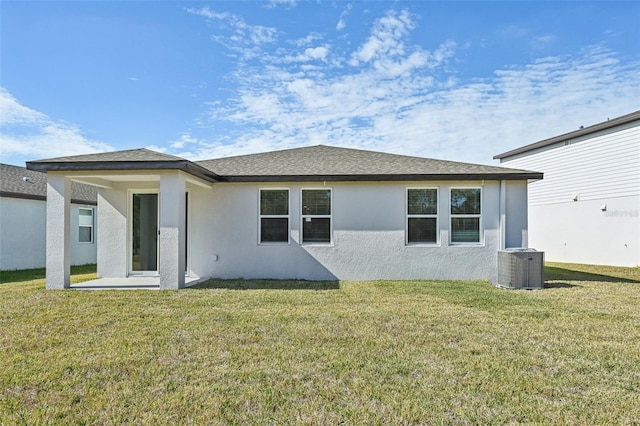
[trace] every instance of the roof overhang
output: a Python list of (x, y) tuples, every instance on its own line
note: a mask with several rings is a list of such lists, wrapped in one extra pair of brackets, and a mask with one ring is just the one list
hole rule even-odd
[[(35, 161), (26, 163), (27, 169), (42, 172), (98, 172), (94, 174), (97, 179), (102, 179), (102, 172), (111, 172), (106, 174), (117, 175), (112, 172), (125, 172), (120, 174), (126, 175), (129, 174), (134, 175), (140, 172), (144, 172), (176, 170), (182, 171), (209, 183), (222, 181), (221, 177), (203, 167), (191, 162), (187, 160), (180, 160), (178, 161), (118, 161), (96, 162), (57, 162)], [(105, 182), (86, 180), (84, 181), (79, 178), (73, 180), (97, 186), (105, 186)]]
[(220, 177), (222, 182), (235, 182), (239, 183), (262, 182), (353, 182), (414, 181), (459, 181), (482, 180), (538, 180), (543, 179), (543, 173), (533, 172), (526, 172), (514, 173), (506, 172), (504, 173), (478, 174), (386, 174), (373, 175), (371, 174), (365, 175), (258, 175), (226, 176)]

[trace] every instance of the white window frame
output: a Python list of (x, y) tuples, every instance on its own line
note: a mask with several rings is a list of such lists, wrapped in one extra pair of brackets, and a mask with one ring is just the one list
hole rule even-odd
[[(409, 246), (436, 246), (440, 245), (440, 223), (439, 219), (440, 205), (440, 200), (439, 198), (440, 194), (439, 187), (428, 187), (407, 187), (405, 191), (405, 244)], [(409, 190), (436, 190), (436, 214), (409, 214)], [(436, 242), (409, 242), (409, 218), (436, 218)]]
[[(457, 246), (484, 246), (484, 240), (483, 211), (484, 204), (483, 195), (484, 191), (482, 186), (474, 186), (458, 186), (449, 188), (449, 201), (448, 206), (449, 216), (449, 244)], [(452, 191), (456, 190), (474, 190), (476, 189), (480, 191), (480, 214), (453, 214), (451, 211)], [(453, 242), (453, 220), (457, 218), (478, 218), (479, 235), (477, 242)]]
[[(78, 244), (94, 244), (95, 217), (95, 212), (94, 208), (88, 207), (78, 207)], [(84, 210), (91, 212), (91, 225), (84, 225), (80, 224), (80, 218), (81, 216), (80, 211)], [(80, 228), (85, 228), (90, 227), (90, 241), (80, 241)]]
[[(258, 245), (283, 245), (290, 244), (291, 238), (291, 192), (289, 188), (279, 187), (268, 187), (264, 188), (258, 188), (258, 233)], [(287, 191), (287, 207), (288, 215), (263, 215), (261, 211), (261, 201), (262, 191)], [(262, 237), (261, 233), (262, 227), (262, 218), (287, 218), (287, 241), (267, 242), (262, 242)]]
[[(333, 199), (333, 187), (308, 187), (306, 188), (300, 188), (300, 215), (301, 219), (300, 224), (300, 244), (307, 245), (333, 245), (333, 208), (334, 204)], [(330, 195), (330, 214), (326, 215), (308, 215), (304, 214), (303, 197), (303, 191), (315, 190), (329, 191)], [(304, 242), (304, 223), (307, 218), (311, 219), (318, 218), (328, 218), (330, 226), (329, 229), (329, 242)]]

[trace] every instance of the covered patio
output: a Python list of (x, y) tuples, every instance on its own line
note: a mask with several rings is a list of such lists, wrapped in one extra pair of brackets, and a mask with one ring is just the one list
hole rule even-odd
[[(181, 289), (201, 279), (190, 271), (188, 263), (188, 190), (211, 188), (218, 176), (204, 168), (181, 158), (141, 149), (109, 153), (81, 155), (28, 162), (26, 168), (47, 173), (46, 256), (46, 289)], [(98, 187), (97, 225), (96, 229), (97, 251), (97, 271), (99, 279), (79, 284), (70, 284), (70, 186), (72, 181)]]

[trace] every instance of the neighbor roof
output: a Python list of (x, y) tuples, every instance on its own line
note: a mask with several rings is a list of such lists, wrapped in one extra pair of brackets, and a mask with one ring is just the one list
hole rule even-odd
[[(4, 164), (0, 164), (0, 196), (14, 198), (41, 200), (46, 200), (47, 186), (47, 177), (45, 173), (29, 170), (23, 167)], [(97, 204), (97, 189), (91, 186), (82, 184), (75, 182), (71, 182), (71, 202), (78, 204)]]
[(501, 159), (530, 151), (575, 138), (591, 134), (600, 131), (608, 129), (635, 121), (640, 120), (640, 110), (628, 114), (574, 131), (537, 142), (494, 156), (493, 159)]
[(210, 171), (186, 159), (141, 148), (137, 149), (112, 152), (61, 157), (27, 162), (27, 169), (45, 172), (52, 171), (109, 170), (161, 170), (172, 169), (181, 170), (211, 182), (218, 180), (216, 175)]
[(542, 179), (542, 173), (493, 166), (456, 162), (354, 149), (318, 145), (309, 147), (201, 161), (196, 162), (219, 175), (224, 181), (239, 182), (284, 181), (370, 181), (496, 179)]
[(418, 180), (541, 179), (542, 173), (492, 166), (431, 159), (378, 152), (320, 145), (316, 146), (193, 162), (181, 158), (143, 149), (55, 158), (28, 162), (27, 167), (32, 170), (47, 171), (120, 170), (153, 169), (179, 169), (211, 181), (236, 182), (329, 181), (385, 181)]

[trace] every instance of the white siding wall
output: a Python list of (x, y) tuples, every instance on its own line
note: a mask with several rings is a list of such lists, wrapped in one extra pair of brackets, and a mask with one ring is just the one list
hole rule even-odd
[[(46, 201), (0, 197), (0, 270), (7, 270), (41, 268), (45, 268), (46, 236)], [(78, 265), (96, 263), (96, 240), (94, 231), (94, 243), (78, 243), (78, 215), (79, 207), (93, 208), (95, 213), (95, 206), (87, 206), (72, 204), (71, 209), (71, 241), (70, 248), (72, 265)]]
[(42, 201), (0, 197), (0, 228), (1, 232), (0, 245), (0, 270), (11, 270), (20, 269), (43, 268), (45, 261), (46, 202)]
[[(529, 244), (533, 247), (546, 252), (545, 259), (553, 261), (628, 266), (640, 265), (640, 122), (634, 122), (509, 158), (501, 160), (504, 166), (544, 172), (544, 180), (529, 184)], [(600, 209), (606, 204), (606, 212)]]

